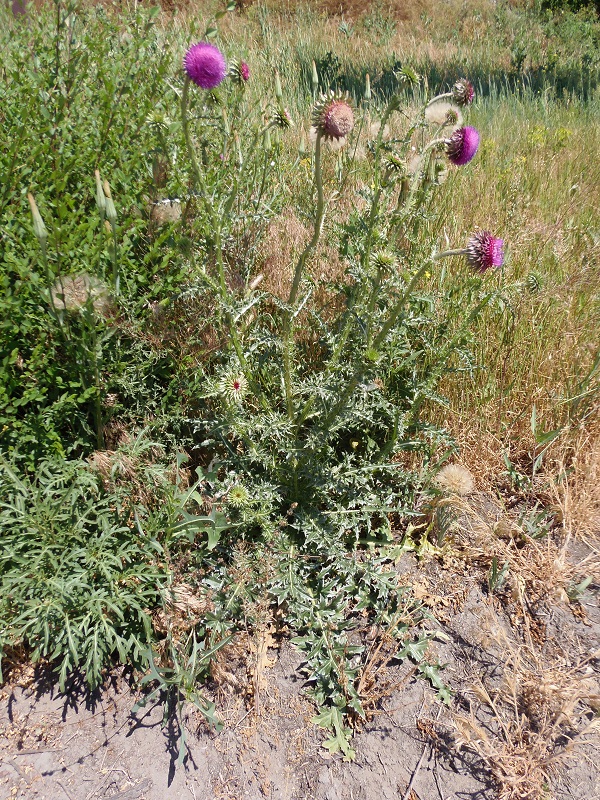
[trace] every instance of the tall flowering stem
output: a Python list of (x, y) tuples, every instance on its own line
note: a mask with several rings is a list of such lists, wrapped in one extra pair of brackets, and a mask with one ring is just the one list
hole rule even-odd
[[(373, 356), (377, 354), (394, 326), (419, 280), (432, 267), (427, 261), (412, 277), (406, 288), (390, 312), (386, 321), (370, 345), (369, 350)], [(327, 430), (343, 410), (364, 376), (369, 361), (366, 357), (356, 370), (339, 399), (324, 421), (323, 428)]]
[[(375, 145), (375, 154), (373, 180), (374, 190), (368, 219), (365, 246), (361, 261), (363, 267), (369, 263), (373, 244), (373, 235), (380, 207), (382, 192), (389, 178), (386, 170), (382, 176), (381, 167), (381, 158), (383, 133), (392, 114), (400, 109), (400, 97), (394, 95), (386, 108), (380, 122)], [(343, 330), (340, 334), (330, 362), (330, 368), (336, 366), (342, 353), (351, 330), (353, 322), (352, 314), (348, 314)], [(372, 289), (370, 304), (371, 311), (374, 306), (379, 288), (380, 277), (379, 275)]]
[(295, 306), (302, 277), (308, 259), (318, 243), (323, 225), (325, 207), (321, 166), (322, 139), (323, 133), (319, 128), (315, 144), (314, 167), (314, 181), (317, 192), (317, 203), (313, 235), (298, 259), (288, 301), (288, 309), (285, 316), (283, 334), (284, 380), (288, 418), (293, 420), (293, 404), (291, 383), (293, 338), (293, 326), (295, 311)]
[(191, 80), (186, 72), (181, 98), (181, 107), (182, 125), (188, 156), (192, 169), (195, 184), (199, 188), (204, 198), (205, 195), (205, 184), (204, 177), (199, 165), (191, 138), (189, 127), (188, 113), (189, 93), (189, 88)]
[[(222, 297), (227, 307), (229, 295), (225, 278), (221, 231), (221, 220), (217, 209), (208, 197), (205, 178), (199, 164), (190, 134), (188, 115), (190, 76), (186, 73), (181, 99), (181, 107), (182, 125), (188, 156), (191, 165), (195, 185), (199, 190), (211, 220), (215, 241), (215, 251), (217, 262), (219, 286)], [(233, 345), (240, 364), (245, 373), (246, 370), (246, 361), (232, 314), (227, 309), (226, 316)]]

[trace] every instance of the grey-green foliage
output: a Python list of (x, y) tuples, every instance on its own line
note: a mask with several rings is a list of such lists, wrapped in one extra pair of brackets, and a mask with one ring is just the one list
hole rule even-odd
[(32, 649), (32, 659), (47, 658), (59, 669), (61, 687), (73, 669), (80, 667), (91, 687), (100, 683), (102, 669), (114, 654), (123, 662), (140, 663), (152, 637), (150, 611), (158, 604), (160, 589), (166, 578), (166, 567), (159, 565), (160, 544), (137, 525), (124, 524), (125, 514), (119, 512), (120, 498), (103, 490), (84, 462), (41, 462), (34, 477), (21, 477), (3, 458), (0, 462), (0, 539), (2, 543), (0, 562), (0, 584), (1, 652), (8, 647), (24, 643)]

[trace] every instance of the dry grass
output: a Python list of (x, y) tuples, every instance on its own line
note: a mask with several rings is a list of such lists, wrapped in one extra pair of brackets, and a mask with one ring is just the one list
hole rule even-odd
[(490, 775), (500, 800), (537, 800), (551, 797), (550, 785), (555, 781), (559, 772), (578, 745), (585, 743), (586, 737), (597, 734), (600, 722), (593, 714), (600, 700), (598, 682), (586, 675), (586, 661), (571, 667), (559, 663), (545, 665), (537, 654), (522, 647), (515, 648), (514, 642), (505, 639), (506, 664), (499, 687), (492, 688), (479, 680), (469, 691), (470, 712), (454, 714), (454, 746), (471, 752)]

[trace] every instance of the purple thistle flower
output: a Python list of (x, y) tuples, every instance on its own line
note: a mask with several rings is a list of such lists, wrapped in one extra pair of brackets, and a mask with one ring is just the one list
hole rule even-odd
[(14, 17), (18, 17), (27, 13), (26, 8), (26, 0), (13, 0), (11, 7), (12, 12)]
[(487, 231), (478, 231), (472, 235), (467, 244), (466, 253), (468, 263), (473, 270), (482, 273), (494, 267), (501, 267), (504, 259), (503, 248), (504, 243), (502, 239), (493, 237), (491, 233)]
[(249, 80), (250, 74), (249, 68), (247, 62), (241, 61), (239, 69), (241, 77), (245, 83)]
[(217, 87), (224, 80), (227, 70), (225, 59), (220, 50), (215, 46), (207, 42), (200, 42), (191, 46), (184, 57), (183, 66), (191, 81), (203, 89), (209, 90)]
[(479, 134), (477, 130), (469, 125), (455, 130), (446, 142), (446, 154), (453, 165), (460, 166), (467, 164), (476, 154), (479, 144)]

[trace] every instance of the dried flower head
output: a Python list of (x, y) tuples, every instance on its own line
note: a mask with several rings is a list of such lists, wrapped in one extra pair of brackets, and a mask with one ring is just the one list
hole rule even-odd
[(241, 403), (247, 391), (248, 385), (247, 380), (242, 373), (232, 373), (223, 377), (220, 386), (222, 392), (228, 402), (237, 404)]
[(467, 244), (467, 260), (471, 268), (476, 271), (482, 273), (494, 267), (501, 267), (504, 259), (503, 248), (504, 243), (502, 239), (493, 237), (489, 231), (477, 231), (469, 240)]
[(460, 78), (454, 85), (452, 89), (452, 95), (455, 102), (460, 106), (465, 106), (471, 104), (474, 98), (474, 88), (470, 81), (464, 78)]
[(90, 300), (94, 312), (101, 316), (107, 315), (110, 308), (110, 301), (107, 290), (99, 280), (86, 274), (75, 276), (59, 276), (51, 288), (52, 301), (55, 309), (64, 311), (75, 312), (84, 307)]
[(248, 64), (245, 62), (234, 58), (230, 63), (228, 74), (234, 82), (243, 87), (249, 79), (250, 75)]
[(199, 42), (189, 48), (184, 58), (183, 66), (190, 79), (201, 88), (209, 90), (217, 87), (224, 80), (227, 70), (226, 63), (223, 55), (217, 47), (207, 42)]
[(466, 496), (473, 493), (475, 487), (474, 478), (470, 471), (463, 467), (457, 464), (450, 464), (443, 467), (435, 478), (435, 482), (438, 487), (446, 492), (462, 496)]
[(470, 126), (465, 126), (456, 129), (446, 141), (446, 153), (448, 158), (454, 165), (459, 166), (465, 165), (474, 157), (478, 149), (480, 137), (478, 131), (474, 128)]
[(462, 123), (462, 115), (457, 105), (444, 101), (437, 101), (426, 107), (425, 112), (425, 120), (431, 124), (443, 126), (445, 125), (460, 126)]
[(354, 114), (347, 97), (336, 95), (333, 91), (321, 96), (315, 105), (312, 116), (312, 124), (325, 140), (335, 140), (345, 139), (354, 127)]

